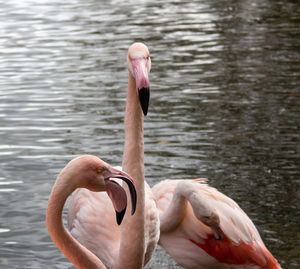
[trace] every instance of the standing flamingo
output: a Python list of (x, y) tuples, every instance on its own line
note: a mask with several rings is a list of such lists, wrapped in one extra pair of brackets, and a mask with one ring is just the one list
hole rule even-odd
[(255, 269), (277, 269), (281, 268), (279, 264), (265, 246), (254, 224), (241, 208), (231, 199), (214, 188), (209, 186), (206, 179), (195, 179), (193, 180), (165, 180), (155, 185), (152, 189), (160, 215), (160, 238), (159, 242), (165, 249), (177, 262), (185, 268), (192, 269), (216, 269), (234, 267), (239, 267)]
[[(121, 223), (126, 210), (127, 200), (127, 196), (125, 190), (111, 178), (119, 178), (127, 183), (130, 191), (132, 203), (132, 215), (135, 211), (136, 205), (136, 191), (131, 177), (124, 172), (118, 170), (113, 168), (95, 156), (89, 155), (85, 155), (74, 159), (68, 163), (58, 176), (49, 198), (46, 216), (46, 222), (49, 233), (54, 242), (60, 250), (77, 268), (88, 269), (102, 269), (106, 268), (101, 260), (90, 251), (73, 238), (63, 225), (62, 214), (64, 205), (68, 197), (75, 189), (84, 188), (96, 193), (106, 191), (109, 196), (116, 211), (118, 223)], [(117, 268), (124, 268), (124, 263), (122, 266), (123, 255), (126, 259), (133, 258), (132, 251), (125, 249), (120, 249), (120, 253), (115, 262)], [(128, 229), (128, 233), (134, 236), (135, 231)]]
[(125, 141), (123, 159), (123, 170), (130, 174), (134, 180), (138, 197), (136, 212), (134, 216), (128, 217), (125, 214), (124, 220), (121, 226), (117, 225), (114, 218), (114, 210), (106, 193), (95, 193), (85, 189), (79, 189), (74, 192), (69, 205), (68, 218), (68, 225), (72, 235), (83, 245), (101, 259), (107, 268), (112, 268), (120, 254), (121, 250), (127, 249), (132, 254), (127, 256), (123, 255), (120, 264), (126, 264), (126, 268), (142, 268), (150, 259), (159, 239), (159, 217), (155, 202), (150, 188), (144, 180), (144, 148), (143, 125), (143, 114), (147, 114), (149, 101), (150, 89), (148, 73), (151, 67), (151, 62), (149, 52), (146, 46), (141, 43), (135, 43), (128, 48), (127, 62), (127, 66), (129, 73), (127, 99), (125, 117)]
[[(137, 240), (144, 241), (144, 265), (146, 265), (150, 259), (154, 251), (159, 239), (159, 217), (155, 201), (150, 187), (144, 179), (144, 144), (143, 121), (143, 112), (146, 116), (148, 109), (150, 90), (150, 84), (148, 75), (151, 68), (151, 60), (149, 51), (146, 45), (142, 43), (134, 43), (129, 47), (127, 57), (127, 67), (129, 72), (128, 81), (128, 87), (126, 108), (125, 115), (125, 142), (122, 167), (124, 171), (132, 174), (132, 176), (140, 179), (137, 183), (137, 188), (144, 188), (144, 192), (145, 196), (143, 197), (144, 203), (144, 231), (136, 235)], [(134, 222), (134, 218), (128, 218), (124, 221)], [(137, 214), (133, 217), (142, 216), (139, 212), (137, 207)], [(127, 242), (123, 241), (125, 244), (131, 242), (129, 237)], [(121, 229), (126, 228), (124, 224)], [(128, 268), (132, 268), (129, 263)], [(131, 227), (131, 225), (127, 225), (127, 227)]]

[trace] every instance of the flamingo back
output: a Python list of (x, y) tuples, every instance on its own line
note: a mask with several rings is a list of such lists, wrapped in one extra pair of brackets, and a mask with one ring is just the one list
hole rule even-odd
[[(199, 195), (213, 208), (218, 215), (220, 220), (220, 227), (226, 236), (221, 240), (216, 240), (213, 232), (211, 228), (205, 225), (195, 217), (190, 203), (187, 204), (184, 216), (181, 222), (175, 230), (167, 233), (161, 234), (160, 243), (175, 260), (186, 268), (215, 268), (220, 268), (228, 266), (233, 266), (242, 265), (246, 268), (280, 268), (278, 263), (265, 246), (256, 228), (253, 223), (243, 210), (231, 199), (214, 188), (209, 186), (203, 179), (190, 180)], [(152, 189), (156, 200), (157, 206), (161, 214), (168, 208), (172, 200), (174, 190), (177, 184), (181, 180), (165, 180), (156, 185)]]

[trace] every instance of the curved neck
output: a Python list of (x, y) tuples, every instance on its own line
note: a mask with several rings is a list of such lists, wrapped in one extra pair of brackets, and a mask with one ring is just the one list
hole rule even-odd
[[(145, 246), (144, 237), (144, 209), (145, 205), (144, 182), (144, 148), (143, 125), (143, 115), (137, 93), (135, 80), (129, 73), (127, 99), (125, 117), (125, 142), (122, 167), (124, 171), (131, 175), (134, 180), (137, 193), (137, 205), (135, 214), (131, 216), (129, 210), (127, 210), (126, 215), (121, 226), (121, 237), (119, 259), (119, 263), (122, 265), (126, 264), (126, 268), (137, 269), (142, 268), (144, 263)], [(126, 189), (128, 194), (127, 186)]]
[(178, 191), (176, 191), (177, 187), (174, 191), (173, 197), (166, 211), (160, 213), (160, 231), (161, 233), (173, 231), (181, 222), (184, 216), (187, 205), (187, 201), (185, 197)]
[[(194, 182), (190, 180), (181, 180), (177, 183), (173, 193), (173, 197), (166, 211), (160, 214), (160, 228), (161, 232), (169, 232), (175, 229), (179, 225), (186, 214), (187, 206), (188, 201), (192, 208), (194, 216), (199, 220), (202, 221), (202, 217), (210, 217), (213, 219), (215, 215), (215, 212), (208, 202), (203, 198), (201, 194), (197, 189)], [(206, 225), (212, 227), (219, 227), (219, 223), (212, 220), (211, 224)], [(216, 225), (218, 226), (214, 226), (214, 222)], [(197, 180), (200, 181), (200, 179)]]
[(74, 190), (74, 188), (70, 187), (70, 184), (63, 184), (59, 182), (63, 179), (59, 176), (53, 188), (49, 198), (46, 216), (46, 222), (49, 233), (53, 241), (62, 253), (74, 264), (76, 268), (87, 269), (105, 269), (105, 267), (101, 261), (91, 252), (74, 239), (70, 233), (66, 229), (63, 224), (62, 217), (63, 208), (67, 198)]

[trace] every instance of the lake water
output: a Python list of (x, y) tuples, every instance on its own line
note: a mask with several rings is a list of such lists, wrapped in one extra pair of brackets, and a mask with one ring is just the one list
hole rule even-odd
[[(210, 184), (237, 201), (255, 223), (266, 245), (285, 269), (300, 268), (300, 208), (299, 204), (300, 166), (300, 37), (300, 5), (298, 1), (245, 0), (163, 1), (124, 1), (74, 0), (64, 1), (11, 0), (1, 1), (0, 10), (0, 268), (72, 268), (71, 264), (57, 249), (49, 238), (45, 225), (45, 212), (49, 193), (57, 175), (69, 160), (76, 156), (87, 153), (96, 155), (113, 165), (121, 165), (124, 138), (123, 125), (127, 84), (126, 56), (128, 47), (135, 41), (143, 41), (148, 45), (152, 57), (150, 112), (145, 119), (145, 152), (146, 178), (151, 186), (166, 178), (185, 178), (206, 177), (210, 179)], [(158, 248), (147, 268), (179, 268), (162, 249)]]

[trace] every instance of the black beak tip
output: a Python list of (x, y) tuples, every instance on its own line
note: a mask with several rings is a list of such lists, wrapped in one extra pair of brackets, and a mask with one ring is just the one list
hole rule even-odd
[(121, 224), (124, 217), (126, 211), (126, 207), (120, 212), (116, 211), (116, 220), (118, 225), (120, 225)]
[[(133, 215), (135, 213), (137, 200), (137, 195), (135, 187), (132, 181), (127, 178), (128, 177), (120, 176), (116, 176), (116, 177), (121, 179), (126, 182), (129, 188), (131, 198), (132, 206), (131, 214)], [(122, 218), (123, 218), (126, 208), (121, 212), (117, 212), (116, 210), (117, 218), (117, 223), (118, 221), (118, 215), (122, 215), (120, 214), (124, 211)]]
[(137, 202), (136, 193), (134, 189), (134, 193), (132, 195), (132, 206), (131, 215), (133, 215), (135, 213), (136, 209), (136, 200)]
[(141, 106), (142, 109), (145, 116), (147, 115), (149, 103), (150, 95), (150, 89), (145, 87), (141, 88), (139, 88), (138, 91), (139, 98)]

